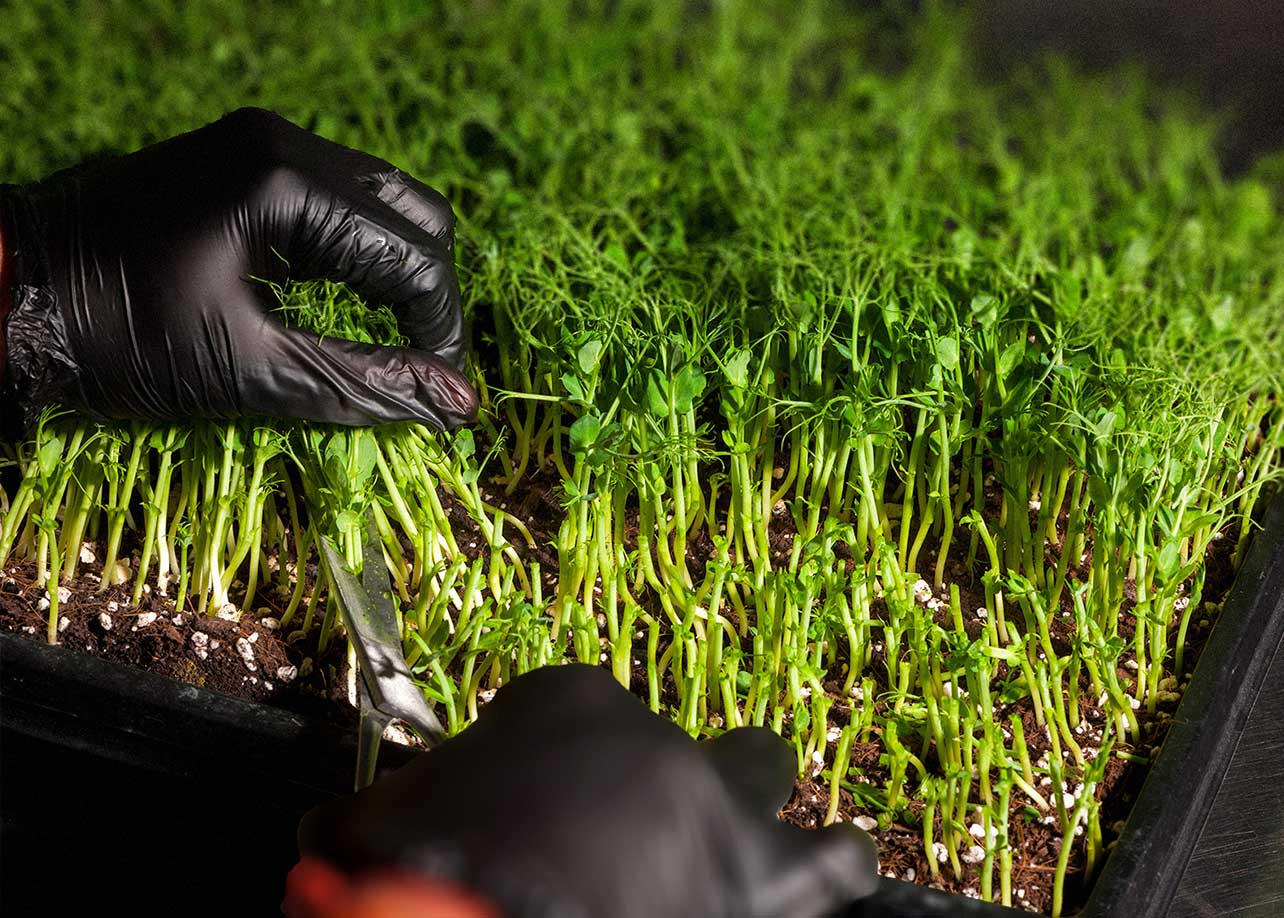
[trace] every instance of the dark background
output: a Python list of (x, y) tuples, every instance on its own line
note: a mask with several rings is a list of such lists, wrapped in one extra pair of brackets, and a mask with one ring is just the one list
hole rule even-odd
[(1088, 67), (1101, 68), (1132, 60), (1140, 63), (1166, 83), (1186, 89), (1227, 120), (1221, 148), (1223, 164), (1232, 172), (1242, 172), (1263, 155), (1284, 146), (1284, 3), (1279, 0), (982, 0), (978, 8), (978, 36), (996, 73), (1018, 66), (1043, 50), (1060, 51)]

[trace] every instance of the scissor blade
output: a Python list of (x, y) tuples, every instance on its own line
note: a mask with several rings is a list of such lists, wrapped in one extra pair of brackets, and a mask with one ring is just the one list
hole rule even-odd
[(364, 681), (358, 680), (359, 710), (358, 745), (354, 789), (359, 791), (371, 785), (376, 778), (378, 753), (385, 729), (395, 719), (373, 707)]
[(324, 536), (319, 541), (331, 579), (339, 595), (340, 607), (358, 659), (360, 674), (372, 707), (387, 716), (405, 721), (431, 746), (445, 739), (445, 730), (414, 683), (402, 651), (400, 632), (381, 551), (376, 540), (373, 549), (368, 538), (364, 547), (363, 581), (377, 583), (382, 575), (382, 587), (372, 591), (358, 581), (341, 556)]

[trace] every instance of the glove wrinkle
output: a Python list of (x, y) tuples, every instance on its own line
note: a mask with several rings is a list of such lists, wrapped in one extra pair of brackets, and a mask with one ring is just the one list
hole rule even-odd
[(389, 171), (359, 178), (360, 182), (373, 190), (377, 198), (418, 227), (443, 243), (448, 252), (453, 250), (455, 220), (452, 208), (442, 195), (416, 182), (396, 168), (392, 167)]
[(32, 427), (46, 404), (65, 401), (76, 385), (77, 367), (68, 343), (65, 325), (49, 277), (46, 255), (39, 242), (43, 235), (42, 219), (15, 185), (0, 186), (0, 204), (9, 214), (8, 256), (12, 261), (12, 304), (6, 328), (8, 359), (8, 372), (4, 401), (13, 415), (8, 422), (21, 427)]
[[(115, 281), (119, 308), (128, 331), (124, 342), (128, 356), (121, 367), (105, 367), (106, 379), (101, 378), (96, 370), (91, 370), (82, 381), (81, 402), (94, 405), (85, 390), (86, 381), (90, 391), (111, 391), (111, 377), (123, 376), (130, 402), (143, 406), (142, 412), (148, 416), (158, 416), (161, 412), (162, 400), (156, 386), (149, 382), (147, 369), (149, 358), (142, 352), (137, 318), (134, 311), (129, 284), (123, 258), (118, 255), (115, 260), (117, 266)], [(92, 301), (87, 286), (70, 299), (72, 304), (81, 307), (75, 310), (78, 330), (83, 330), (81, 337), (86, 340), (92, 335), (92, 317), (85, 312), (84, 305)], [(98, 289), (112, 289), (105, 282), (100, 270)], [(72, 262), (83, 263), (83, 257)], [(96, 268), (99, 259), (93, 258)], [(115, 406), (104, 405), (104, 410)]]

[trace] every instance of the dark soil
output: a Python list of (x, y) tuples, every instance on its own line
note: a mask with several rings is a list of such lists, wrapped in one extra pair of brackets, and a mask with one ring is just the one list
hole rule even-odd
[[(185, 683), (331, 721), (356, 725), (357, 713), (347, 700), (347, 669), (343, 650), (335, 650), (318, 664), (314, 647), (289, 643), (273, 624), (280, 612), (275, 596), (260, 596), (262, 614), (243, 612), (237, 620), (201, 615), (191, 609), (178, 613), (171, 598), (148, 591), (139, 606), (132, 606), (132, 586), (115, 586), (99, 593), (99, 570), (93, 565), (84, 565), (78, 576), (64, 587), (66, 599), (59, 603), (59, 643), (71, 649), (116, 662), (137, 666)], [(0, 578), (0, 629), (44, 642), (48, 620), (45, 588), (36, 583), (34, 563), (10, 563)]]
[[(58, 642), (78, 651), (136, 666), (195, 685), (355, 727), (357, 713), (348, 700), (348, 670), (342, 641), (334, 641), (328, 654), (318, 655), (314, 638), (290, 641), (275, 628), (286, 601), (267, 588), (256, 601), (257, 609), (234, 620), (175, 611), (172, 599), (148, 591), (139, 607), (130, 606), (132, 587), (117, 586), (99, 593), (99, 571), (93, 563), (82, 565), (58, 611), (63, 623)], [(1026, 815), (1024, 797), (1014, 789), (1009, 826), (1013, 855), (1013, 905), (1037, 912), (1050, 912), (1052, 879), (1062, 838), (1056, 828)], [(485, 501), (514, 514), (529, 527), (533, 545), (512, 527), (505, 534), (525, 560), (539, 560), (549, 589), (555, 588), (558, 559), (554, 546), (563, 513), (554, 480), (531, 468), (527, 476), (539, 479), (519, 495), (507, 495), (494, 483), (482, 486)], [(978, 866), (965, 865), (962, 877), (955, 877), (946, 862), (934, 876), (923, 843), (920, 805), (914, 804), (895, 822), (873, 827), (883, 874), (967, 896), (979, 896)], [(35, 582), (34, 565), (12, 562), (0, 576), (0, 629), (44, 641), (48, 613), (40, 608), (46, 590)], [(1098, 791), (1107, 845), (1118, 835), (1147, 771), (1147, 766), (1112, 756)], [(800, 781), (781, 815), (785, 821), (808, 829), (822, 826), (829, 804), (828, 773)], [(954, 539), (946, 566), (947, 578), (959, 585), (967, 630), (974, 639), (984, 625), (973, 611), (984, 604), (984, 594), (967, 567), (967, 539)], [(1231, 554), (1237, 534), (1230, 530), (1212, 544), (1207, 557), (1203, 601), (1220, 604), (1232, 582)], [(461, 551), (473, 558), (485, 552), (481, 531), (459, 503), (443, 493), (441, 497)], [(1175, 704), (1153, 714), (1137, 711), (1146, 739), (1136, 748), (1116, 744), (1116, 751), (1152, 758), (1161, 747)], [(889, 773), (873, 741), (856, 745), (848, 781), (885, 786)], [(1085, 876), (1086, 844), (1079, 836), (1071, 852), (1065, 900), (1070, 912), (1086, 898), (1092, 878)], [(1014, 712), (1025, 722), (1030, 755), (1036, 760), (1049, 749), (1045, 732), (1036, 726), (1028, 698), (995, 708), (1001, 722)], [(795, 532), (792, 516), (782, 505), (774, 515), (771, 539), (773, 565), (787, 562)], [(1212, 627), (1202, 609), (1193, 616), (1188, 636), (1185, 679)], [(1103, 718), (1083, 676), (1079, 705), (1088, 731), (1081, 745), (1088, 747)], [(846, 788), (841, 790), (837, 816), (845, 823), (879, 816), (875, 810), (862, 807)], [(690, 540), (687, 562), (692, 573), (702, 571), (714, 548), (704, 534)], [(845, 718), (854, 702), (832, 684), (833, 717)], [(926, 544), (917, 565), (922, 572), (934, 569), (939, 546)], [(1068, 617), (1055, 620), (1054, 643), (1067, 642), (1072, 626)], [(1130, 635), (1132, 596), (1125, 597), (1119, 634)], [(1120, 659), (1120, 675), (1131, 682), (1130, 649)], [(885, 689), (882, 660), (874, 659), (871, 672)], [(854, 563), (845, 545), (836, 546), (837, 563)], [(637, 533), (637, 518), (634, 510), (625, 527), (631, 540)], [(663, 702), (675, 701), (672, 682), (663, 686)], [(638, 672), (634, 691), (645, 691), (646, 675)], [(948, 612), (942, 608), (937, 615), (942, 625)]]
[[(1013, 860), (1012, 881), (1013, 906), (1046, 915), (1051, 911), (1052, 885), (1062, 841), (1059, 829), (1027, 816), (1024, 797), (1014, 788), (1011, 799), (1008, 831)], [(933, 876), (924, 844), (920, 804), (910, 804), (911, 823), (880, 824), (869, 830), (878, 843), (881, 873), (888, 876), (971, 897), (979, 897), (980, 885), (976, 867), (964, 864), (963, 877), (955, 877), (948, 863), (938, 863), (939, 875)], [(1095, 793), (1101, 804), (1103, 841), (1108, 848), (1117, 839), (1150, 766), (1112, 755)], [(1232, 555), (1239, 529), (1231, 526), (1212, 543), (1205, 558), (1206, 579), (1201, 601), (1219, 608), (1234, 582)], [(781, 813), (785, 822), (811, 829), (822, 826), (830, 803), (829, 781), (821, 776), (796, 782), (794, 794)], [(1153, 760), (1159, 754), (1176, 706), (1174, 701), (1149, 714), (1145, 708), (1135, 711), (1144, 737), (1137, 746), (1116, 742), (1115, 751)], [(946, 571), (958, 579), (968, 634), (975, 639), (983, 626), (970, 611), (985, 603), (981, 591), (966, 581), (966, 543), (955, 539)], [(1086, 875), (1086, 842), (1081, 835), (1072, 844), (1065, 891), (1066, 911), (1071, 914), (1087, 900), (1093, 878)], [(879, 745), (872, 742), (854, 745), (849, 780), (884, 787), (891, 776), (885, 761), (879, 761)], [(1037, 726), (1029, 698), (1008, 705), (996, 704), (994, 717), (1002, 723), (1014, 712), (1022, 718), (1031, 759), (1036, 760), (1051, 747), (1043, 729)], [(1216, 614), (1202, 610), (1193, 615), (1187, 636), (1182, 688), (1209, 637)], [(1080, 743), (1086, 749), (1093, 745), (1087, 740), (1103, 722), (1104, 712), (1096, 707), (1086, 674), (1080, 682), (1080, 710), (1087, 729)], [(840, 789), (838, 820), (878, 819), (879, 811), (862, 806), (848, 790)], [(826, 686), (835, 703), (830, 716), (844, 717), (850, 700), (841, 696), (839, 685)], [(1135, 592), (1121, 611), (1120, 634), (1130, 636), (1134, 627), (1131, 612)], [(1125, 685), (1136, 676), (1128, 665), (1135, 662), (1131, 646), (1118, 659)], [(920, 569), (929, 570), (936, 560), (935, 548), (923, 554)], [(881, 687), (886, 688), (880, 660), (874, 660), (873, 672)], [(1066, 640), (1073, 628), (1067, 621), (1053, 640)], [(939, 813), (932, 837), (941, 840)], [(1166, 667), (1165, 678), (1177, 675)]]

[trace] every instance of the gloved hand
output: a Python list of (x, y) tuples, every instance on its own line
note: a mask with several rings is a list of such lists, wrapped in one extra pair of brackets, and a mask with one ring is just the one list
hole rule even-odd
[[(414, 419), (442, 428), (464, 424), (476, 414), (476, 396), (461, 373), (465, 343), (453, 259), (453, 215), (445, 198), (385, 162), (324, 140), (267, 111), (244, 108), (207, 127), (123, 157), (66, 171), (31, 186), (0, 186), (0, 214), (15, 287), (7, 328), (10, 388), (5, 400), (20, 403), (27, 423), (49, 402), (69, 402), (100, 416), (170, 419), (272, 416), (360, 425)], [(267, 311), (273, 294), (258, 278), (282, 281), (325, 277), (349, 283), (360, 295), (393, 308), (412, 348), (378, 347), (291, 330)]]
[[(285, 912), (293, 918), (435, 914), (429, 909), (377, 910), (369, 902), (415, 901), (414, 872), (436, 883), (474, 890), (498, 907), (490, 911), (451, 900), (459, 915), (521, 918), (814, 918), (870, 894), (877, 884), (875, 847), (869, 836), (849, 824), (811, 832), (781, 823), (776, 816), (792, 791), (795, 759), (783, 740), (763, 728), (735, 729), (708, 743), (696, 743), (674, 724), (656, 716), (601, 669), (584, 664), (536, 669), (503, 688), (469, 729), (362, 792), (317, 808), (306, 816), (299, 831), (302, 861), (292, 874)], [(342, 900), (339, 878), (364, 888), (360, 910), (318, 909), (318, 899)]]

